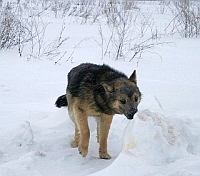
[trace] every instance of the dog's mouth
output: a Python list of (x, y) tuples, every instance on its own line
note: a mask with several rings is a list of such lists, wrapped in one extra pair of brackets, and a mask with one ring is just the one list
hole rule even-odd
[(133, 109), (133, 110), (130, 111), (132, 112), (124, 114), (127, 118), (129, 120), (135, 119), (134, 118), (135, 113), (136, 114), (138, 110), (137, 109)]
[(127, 116), (128, 121), (129, 120), (133, 120), (134, 116)]
[(128, 120), (133, 120), (134, 116), (135, 115), (130, 114), (125, 116), (127, 117)]
[(128, 120), (133, 120), (134, 119), (134, 115), (138, 112), (138, 109), (136, 108), (132, 108), (131, 110), (127, 111), (123, 109), (120, 109), (118, 113), (121, 114), (125, 115)]

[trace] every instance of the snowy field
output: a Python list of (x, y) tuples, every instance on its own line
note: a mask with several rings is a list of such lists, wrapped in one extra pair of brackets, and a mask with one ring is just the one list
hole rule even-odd
[[(200, 38), (183, 38), (179, 34), (165, 35), (160, 39), (162, 43), (142, 54), (140, 58), (136, 57), (129, 63), (130, 58), (116, 60), (113, 56), (108, 54), (102, 60), (102, 50), (97, 41), (102, 42), (99, 33), (99, 23), (93, 23), (87, 22), (83, 24), (71, 17), (55, 18), (48, 12), (43, 18), (43, 22), (51, 22), (48, 26), (44, 40), (46, 45), (53, 38), (59, 35), (64, 20), (65, 28), (62, 34), (69, 39), (60, 49), (62, 55), (51, 59), (44, 56), (37, 58), (28, 58), (29, 49), (26, 45), (21, 58), (16, 48), (0, 51), (0, 176), (82, 176), (87, 175), (132, 176), (200, 176), (200, 98), (199, 94), (200, 88)], [(142, 93), (142, 100), (139, 106), (139, 111), (135, 116), (134, 120), (130, 121), (121, 115), (115, 115), (111, 128), (108, 141), (108, 150), (112, 158), (108, 160), (102, 160), (98, 158), (98, 145), (96, 141), (96, 122), (90, 117), (91, 138), (88, 155), (85, 159), (79, 155), (77, 149), (71, 148), (70, 144), (73, 138), (74, 127), (68, 116), (67, 108), (58, 109), (54, 105), (56, 98), (65, 93), (67, 82), (66, 76), (70, 69), (84, 62), (90, 62), (98, 64), (107, 64), (129, 76), (133, 70), (137, 70), (138, 85)], [(147, 2), (136, 5), (142, 10), (152, 15), (154, 23), (160, 33), (173, 20), (170, 11), (159, 13), (159, 3)], [(102, 22), (102, 28), (106, 29), (106, 23)]]

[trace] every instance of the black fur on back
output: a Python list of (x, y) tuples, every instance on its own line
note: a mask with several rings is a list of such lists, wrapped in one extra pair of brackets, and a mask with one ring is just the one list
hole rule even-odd
[[(108, 83), (118, 78), (126, 78), (128, 79), (126, 75), (125, 74), (115, 70), (107, 65), (99, 65), (88, 63), (84, 63), (86, 64), (82, 64), (74, 68), (69, 72), (68, 77), (68, 84), (67, 88), (70, 92), (73, 97), (77, 97), (81, 91), (85, 92), (82, 89), (86, 88), (91, 90), (92, 89), (94, 90), (92, 91), (99, 89), (99, 84), (103, 82)], [(103, 92), (102, 95), (103, 97)]]

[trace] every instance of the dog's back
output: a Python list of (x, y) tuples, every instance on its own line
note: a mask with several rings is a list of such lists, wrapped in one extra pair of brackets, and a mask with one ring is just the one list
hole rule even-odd
[(106, 65), (99, 65), (88, 63), (84, 63), (74, 68), (69, 72), (68, 77), (68, 84), (67, 89), (71, 94), (74, 97), (76, 97), (82, 93), (80, 92), (84, 92), (85, 94), (86, 89), (90, 91), (90, 90), (94, 91), (96, 85), (97, 87), (101, 82), (109, 83), (114, 80), (122, 77), (126, 78), (128, 77), (124, 74), (118, 71), (117, 71), (110, 67)]

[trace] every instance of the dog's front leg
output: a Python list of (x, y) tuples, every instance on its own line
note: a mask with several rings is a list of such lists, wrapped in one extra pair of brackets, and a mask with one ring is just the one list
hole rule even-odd
[(109, 159), (112, 157), (108, 154), (107, 149), (107, 140), (110, 127), (113, 117), (114, 116), (108, 116), (104, 115), (106, 116), (101, 116), (100, 119), (99, 124), (100, 122), (99, 126), (100, 124), (99, 129), (100, 127), (99, 132), (99, 146), (100, 144), (99, 151), (99, 155), (101, 159)]
[(84, 157), (87, 155), (88, 151), (89, 142), (90, 136), (90, 132), (88, 124), (88, 117), (85, 112), (81, 109), (77, 107), (76, 109), (75, 107), (76, 124), (77, 122), (78, 129), (80, 134), (79, 135), (79, 143), (78, 145), (80, 154)]

